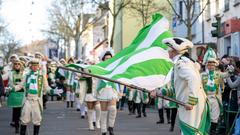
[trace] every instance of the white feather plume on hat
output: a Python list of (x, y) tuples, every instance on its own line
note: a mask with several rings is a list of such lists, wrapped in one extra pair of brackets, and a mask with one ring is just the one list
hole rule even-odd
[(171, 38), (167, 38), (162, 41), (162, 43), (166, 44), (167, 45), (172, 49), (176, 50), (178, 53), (182, 54), (188, 51), (188, 49), (192, 48), (193, 47), (193, 43), (187, 39), (178, 37), (173, 37)]

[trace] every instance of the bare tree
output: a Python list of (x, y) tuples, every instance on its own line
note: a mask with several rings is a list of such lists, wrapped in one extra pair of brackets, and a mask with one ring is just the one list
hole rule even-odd
[(0, 48), (1, 54), (2, 52), (5, 57), (5, 61), (8, 61), (8, 57), (9, 58), (11, 54), (15, 53), (15, 52), (18, 48), (20, 46), (20, 42), (16, 40), (14, 36), (5, 29), (2, 32), (0, 38), (1, 36), (0, 41)]
[[(112, 31), (110, 39), (110, 46), (112, 47), (114, 43), (114, 39), (113, 41), (114, 38), (115, 30), (117, 18), (119, 14), (125, 7), (131, 3), (131, 0), (112, 0), (113, 4), (112, 2), (113, 7), (111, 8), (109, 5), (105, 7), (101, 7), (109, 11), (111, 15), (113, 18), (113, 22)], [(105, 3), (109, 1), (107, 0), (91, 0), (94, 2), (98, 5), (102, 4), (100, 3)]]
[(55, 0), (52, 5), (52, 6), (49, 10), (49, 14), (50, 26), (49, 30), (45, 30), (44, 32), (48, 33), (51, 38), (51, 35), (55, 35), (58, 38), (64, 39), (65, 42), (68, 49), (71, 47), (69, 47), (71, 40), (74, 40), (75, 44), (75, 54), (76, 58), (79, 58), (79, 50), (81, 55), (81, 48), (79, 43), (80, 39), (80, 35), (82, 34), (83, 30), (83, 26), (84, 16), (86, 21), (87, 20), (91, 17), (88, 13), (89, 17), (86, 19), (87, 13), (86, 15), (82, 9), (83, 9), (85, 4), (89, 4), (89, 1), (85, 0)]
[(163, 2), (159, 3), (155, 2), (157, 1), (151, 0), (132, 0), (130, 4), (126, 7), (131, 11), (130, 14), (130, 15), (141, 20), (142, 24), (142, 26), (144, 26), (149, 23), (151, 17), (154, 13), (159, 12), (163, 13), (165, 16), (169, 17), (171, 14), (169, 6), (166, 6), (166, 3)]
[(196, 0), (182, 0), (184, 7), (185, 5), (186, 13), (186, 18), (183, 18), (176, 10), (176, 8), (171, 1), (172, 0), (167, 0), (167, 1), (177, 17), (181, 19), (181, 20), (187, 28), (187, 38), (190, 40), (192, 40), (192, 27), (194, 24), (202, 14), (208, 5), (210, 1), (211, 0), (207, 0), (205, 1), (207, 2), (201, 5), (203, 5), (199, 12), (197, 12), (196, 8), (197, 2), (202, 2), (200, 1), (204, 2), (205, 0), (200, 0), (202, 1)]

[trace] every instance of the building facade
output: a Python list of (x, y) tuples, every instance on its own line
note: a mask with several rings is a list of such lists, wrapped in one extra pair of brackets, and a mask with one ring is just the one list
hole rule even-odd
[[(236, 56), (240, 57), (240, 13), (239, 15), (240, 9), (240, 0), (211, 0), (207, 3), (208, 0), (196, 0), (195, 5), (195, 16), (197, 16), (203, 9), (202, 13), (194, 24), (192, 28), (192, 40), (194, 44), (204, 44), (212, 42), (217, 44), (217, 50), (220, 58), (225, 54), (232, 56)], [(178, 14), (180, 14), (182, 18), (175, 19), (174, 22), (176, 24), (173, 29), (175, 36), (187, 37), (187, 27), (183, 24), (182, 19), (186, 19), (186, 8), (184, 4), (184, 0), (174, 0), (174, 6)], [(213, 37), (211, 31), (217, 29), (211, 25), (217, 22), (216, 17), (220, 18), (219, 35), (218, 37)], [(205, 6), (205, 10), (203, 10), (204, 8)]]

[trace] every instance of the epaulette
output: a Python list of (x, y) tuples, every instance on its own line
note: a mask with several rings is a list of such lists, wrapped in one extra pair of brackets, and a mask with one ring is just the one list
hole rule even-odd
[(181, 56), (177, 62), (176, 65), (176, 67), (180, 68), (180, 66), (184, 65), (190, 62), (191, 60), (188, 58), (184, 56)]

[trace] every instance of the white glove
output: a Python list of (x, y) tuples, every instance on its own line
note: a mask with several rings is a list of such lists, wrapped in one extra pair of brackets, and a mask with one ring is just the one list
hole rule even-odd
[(228, 68), (227, 66), (226, 70), (231, 73), (234, 72), (234, 66), (230, 65), (228, 65)]
[(54, 89), (54, 94), (56, 94), (60, 96), (61, 96), (61, 93), (63, 93), (63, 90), (61, 89)]

